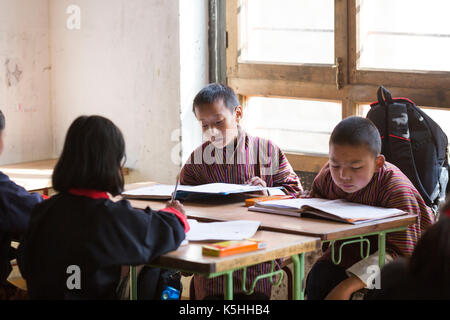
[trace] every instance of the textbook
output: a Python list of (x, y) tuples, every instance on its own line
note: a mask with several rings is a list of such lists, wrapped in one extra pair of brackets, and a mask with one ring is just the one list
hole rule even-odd
[[(247, 185), (232, 184), (224, 183), (209, 183), (211, 184), (198, 185), (194, 186), (188, 185), (179, 185), (177, 189), (175, 199), (182, 200), (189, 198), (198, 198), (215, 195), (222, 196), (234, 194), (261, 191), (268, 189), (281, 189), (284, 187), (277, 187), (273, 188)], [(155, 184), (157, 185), (153, 185), (144, 187), (123, 192), (122, 194), (125, 198), (134, 199), (155, 199), (166, 200), (170, 199), (176, 185)]]
[(218, 257), (222, 257), (240, 253), (243, 253), (266, 248), (266, 243), (259, 240), (249, 239), (244, 240), (236, 240), (226, 241), (205, 245), (202, 246), (202, 254), (205, 255)]
[(345, 223), (358, 224), (407, 214), (403, 211), (395, 208), (387, 208), (371, 206), (350, 202), (342, 199), (332, 200), (316, 198), (300, 198), (298, 199), (276, 200), (272, 201), (256, 202), (254, 206), (249, 207), (249, 211), (253, 211), (303, 217), (309, 216), (323, 218)]

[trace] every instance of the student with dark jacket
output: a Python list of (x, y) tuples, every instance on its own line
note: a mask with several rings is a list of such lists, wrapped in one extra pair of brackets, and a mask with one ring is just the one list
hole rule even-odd
[[(36, 204), (42, 201), (41, 196), (37, 193), (28, 193), (25, 189), (11, 181), (8, 176), (0, 171), (0, 297), (4, 299), (8, 299), (10, 294), (14, 294), (14, 288), (7, 282), (7, 278), (12, 270), (10, 261), (16, 257), (16, 252), (11, 246), (11, 240), (18, 240), (22, 234), (26, 231), (29, 222), (31, 211)], [(0, 110), (0, 155), (3, 151), (4, 141), (3, 141), (5, 125), (5, 117)]]
[[(189, 228), (182, 205), (177, 201), (169, 203), (166, 209), (159, 211), (134, 209), (127, 200), (115, 201), (110, 200), (110, 195), (117, 196), (122, 192), (124, 184), (121, 168), (125, 157), (125, 143), (120, 130), (109, 120), (100, 116), (81, 116), (74, 121), (68, 131), (62, 153), (53, 173), (53, 186), (58, 194), (36, 206), (32, 213), (29, 228), (21, 247), (24, 256), (18, 261), (22, 274), (27, 281), (28, 290), (31, 299), (111, 299), (120, 298), (117, 293), (121, 276), (122, 266), (143, 265), (168, 252), (177, 249), (185, 237), (185, 233)], [(159, 270), (144, 267), (138, 278), (139, 292), (144, 293), (140, 298), (157, 298), (156, 293)]]
[(446, 205), (442, 208), (439, 221), (429, 228), (423, 235), (418, 242), (410, 259), (400, 259), (386, 265), (381, 271), (380, 290), (373, 290), (367, 299), (388, 300), (421, 300), (425, 299), (440, 300), (450, 300), (450, 200), (448, 200)]

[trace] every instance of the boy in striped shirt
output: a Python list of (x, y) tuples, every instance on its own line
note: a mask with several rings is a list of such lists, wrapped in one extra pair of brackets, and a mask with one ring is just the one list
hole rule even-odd
[[(197, 118), (201, 122), (203, 134), (207, 141), (197, 148), (191, 155), (182, 169), (180, 176), (180, 183), (184, 185), (195, 185), (211, 183), (222, 183), (247, 184), (271, 187), (282, 186), (289, 193), (293, 195), (302, 192), (301, 184), (283, 152), (275, 145), (271, 141), (249, 135), (240, 127), (239, 123), (243, 115), (243, 110), (233, 90), (225, 85), (217, 84), (210, 84), (200, 91), (195, 98), (193, 104), (193, 110)], [(214, 299), (223, 297), (223, 277), (210, 279), (200, 276), (194, 276), (196, 299)], [(251, 298), (256, 299), (270, 299), (271, 286), (268, 278), (258, 281), (253, 296), (242, 295), (242, 271), (234, 272), (234, 290), (237, 299)], [(248, 289), (256, 276), (270, 271), (270, 263), (266, 263), (248, 268), (246, 285)]]
[[(406, 230), (387, 234), (386, 241), (386, 261), (390, 261), (398, 256), (410, 256), (418, 240), (427, 227), (434, 223), (434, 216), (423, 200), (419, 193), (407, 177), (394, 165), (385, 161), (384, 156), (380, 154), (381, 150), (381, 139), (378, 131), (374, 124), (368, 119), (359, 117), (350, 117), (343, 120), (336, 126), (331, 135), (329, 145), (329, 154), (330, 160), (324, 166), (314, 180), (310, 196), (331, 199), (342, 199), (367, 205), (401, 209), (409, 214), (416, 214), (418, 218), (417, 223), (409, 226)], [(367, 259), (362, 260), (360, 253), (360, 243), (354, 243), (343, 247), (342, 260), (339, 265), (334, 265), (331, 259), (331, 248), (327, 248), (324, 254), (313, 267), (308, 275), (306, 286), (306, 294), (308, 299), (349, 299), (355, 291), (371, 285), (366, 282), (372, 274), (367, 271), (367, 267), (371, 265), (378, 265), (378, 246), (376, 236), (369, 237), (371, 254)], [(341, 242), (335, 242), (335, 248), (339, 248)]]

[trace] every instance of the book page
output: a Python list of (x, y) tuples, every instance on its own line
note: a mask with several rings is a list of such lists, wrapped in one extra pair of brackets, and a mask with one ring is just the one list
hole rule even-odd
[(282, 195), (286, 195), (286, 194), (283, 190), (283, 189), (271, 187), (272, 188), (268, 188), (267, 191), (269, 195), (269, 196)]
[(312, 206), (330, 201), (331, 200), (316, 198), (298, 198), (296, 199), (273, 200), (261, 202), (257, 202), (254, 206), (261, 207), (280, 208), (291, 209), (295, 209), (300, 210), (302, 206), (307, 205)]
[(170, 185), (158, 184), (156, 185), (148, 186), (131, 190), (123, 192), (122, 194), (126, 196), (126, 195), (141, 196), (165, 196), (170, 197), (173, 191), (174, 191), (175, 185)]
[(204, 193), (218, 194), (241, 193), (259, 191), (265, 190), (266, 188), (258, 186), (244, 185), (224, 183), (212, 183), (208, 184), (200, 185), (196, 186), (192, 186), (187, 190), (184, 189), (184, 186), (180, 186), (179, 191), (186, 191)]
[(302, 199), (297, 199), (278, 200), (261, 202), (255, 204), (256, 207), (276, 209), (288, 209), (290, 210), (295, 209), (301, 211), (308, 211), (307, 208), (310, 207), (336, 216), (349, 221), (368, 220), (378, 219), (405, 214), (403, 211), (395, 208), (388, 208), (371, 206), (350, 202), (342, 199), (332, 200), (317, 198), (308, 198)]
[[(153, 197), (157, 198), (162, 197), (170, 198), (175, 189), (175, 185), (159, 184), (148, 186), (123, 192), (122, 195), (126, 197), (127, 196), (136, 196)], [(186, 191), (188, 192), (194, 189), (197, 186), (183, 185), (179, 185), (176, 191)]]
[(203, 223), (192, 219), (187, 219), (191, 229), (186, 234), (186, 239), (190, 241), (215, 240), (241, 240), (253, 237), (262, 222), (257, 221), (239, 220), (223, 222), (217, 222)]
[[(259, 191), (265, 190), (266, 188), (258, 186), (244, 185), (221, 183), (213, 183), (207, 184), (194, 186), (188, 185), (179, 185), (176, 191), (188, 192), (212, 194), (220, 194), (241, 193)], [(135, 196), (158, 197), (166, 197), (170, 198), (175, 189), (175, 185), (158, 184), (156, 185), (148, 186), (127, 191), (122, 193), (122, 195), (127, 196)], [(275, 188), (269, 188), (272, 189), (277, 189)]]
[(350, 202), (340, 199), (337, 200), (329, 200), (325, 203), (317, 203), (310, 206), (316, 209), (326, 212), (347, 220), (352, 220), (356, 221), (361, 220), (366, 220), (381, 219), (394, 216), (407, 214), (401, 210), (394, 208), (389, 208), (370, 206), (357, 203)]

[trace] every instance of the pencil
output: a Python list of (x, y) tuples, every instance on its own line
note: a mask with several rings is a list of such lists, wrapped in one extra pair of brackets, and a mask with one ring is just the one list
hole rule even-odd
[(175, 188), (173, 193), (172, 194), (171, 201), (172, 203), (175, 199), (176, 198), (176, 194), (179, 182), (179, 175), (178, 173), (176, 180)]

